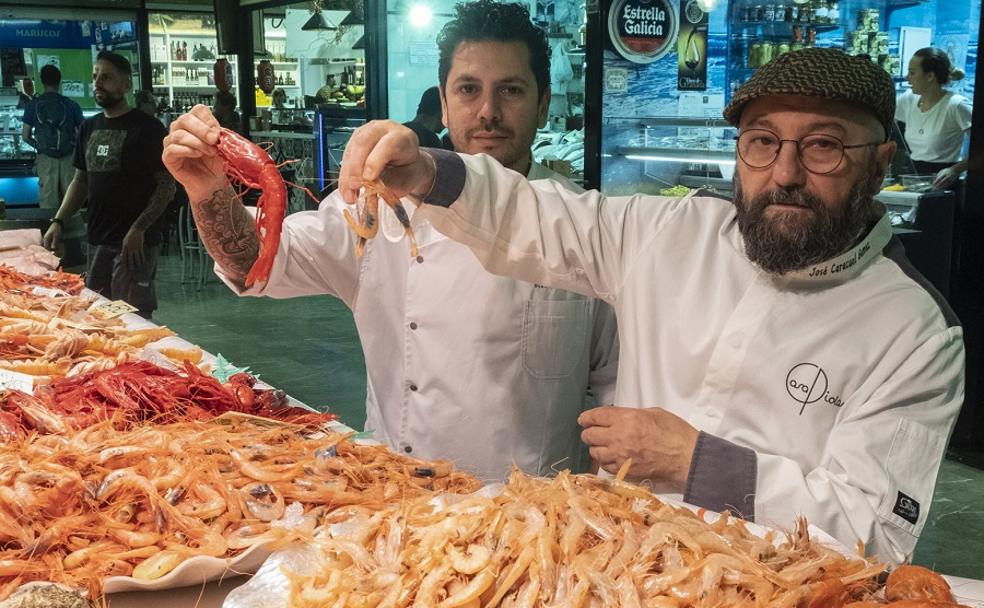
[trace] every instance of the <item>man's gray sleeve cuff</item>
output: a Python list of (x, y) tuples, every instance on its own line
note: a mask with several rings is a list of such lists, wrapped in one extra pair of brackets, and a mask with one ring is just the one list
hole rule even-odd
[(456, 153), (442, 149), (428, 148), (422, 148), (433, 157), (436, 168), (434, 183), (430, 191), (422, 199), (424, 203), (445, 207), (448, 207), (459, 198), (465, 185), (466, 169), (464, 162)]
[(684, 498), (686, 502), (719, 512), (727, 510), (748, 521), (754, 521), (754, 503), (757, 479), (757, 459), (754, 451), (701, 431), (697, 440), (687, 481)]

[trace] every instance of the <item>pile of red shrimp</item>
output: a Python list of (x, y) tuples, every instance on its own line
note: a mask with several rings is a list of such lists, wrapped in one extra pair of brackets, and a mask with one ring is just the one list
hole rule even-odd
[(9, 438), (22, 432), (60, 433), (69, 428), (79, 429), (110, 419), (124, 425), (148, 421), (163, 423), (190, 420), (207, 420), (228, 412), (254, 415), (296, 424), (319, 426), (337, 418), (334, 414), (316, 412), (303, 408), (290, 406), (284, 391), (256, 388), (254, 378), (246, 373), (235, 374), (225, 385), (186, 361), (183, 373), (165, 369), (148, 362), (136, 361), (122, 363), (111, 369), (95, 371), (72, 377), (60, 378), (36, 388), (34, 396), (11, 389), (0, 395), (0, 438)]

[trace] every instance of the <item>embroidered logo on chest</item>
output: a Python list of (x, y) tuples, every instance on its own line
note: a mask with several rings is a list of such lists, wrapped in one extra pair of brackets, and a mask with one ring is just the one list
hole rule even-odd
[(839, 408), (843, 406), (843, 402), (839, 396), (831, 393), (827, 374), (819, 365), (812, 363), (801, 363), (794, 366), (788, 373), (786, 377), (786, 390), (788, 395), (801, 406), (798, 414), (802, 415), (807, 405), (822, 402)]

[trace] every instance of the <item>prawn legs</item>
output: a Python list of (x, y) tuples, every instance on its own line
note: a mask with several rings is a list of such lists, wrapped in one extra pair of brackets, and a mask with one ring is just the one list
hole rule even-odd
[(358, 221), (347, 209), (343, 210), (343, 214), (348, 224), (358, 237), (355, 246), (356, 256), (361, 257), (366, 241), (375, 237), (379, 229), (379, 201), (380, 197), (392, 209), (410, 241), (410, 253), (413, 258), (418, 256), (418, 247), (411, 226), (409, 217), (399, 198), (393, 193), (380, 181), (367, 181), (362, 184), (364, 200), (364, 204), (357, 206)]

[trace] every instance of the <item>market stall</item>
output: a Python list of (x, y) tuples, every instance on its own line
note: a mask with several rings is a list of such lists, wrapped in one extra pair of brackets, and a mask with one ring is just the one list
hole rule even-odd
[[(984, 605), (984, 584), (941, 577), (923, 568), (897, 568), (885, 579), (885, 563), (840, 544), (802, 519), (777, 530), (659, 498), (644, 488), (621, 481), (627, 466), (614, 480), (563, 472), (553, 479), (532, 478), (516, 471), (506, 484), (485, 485), (446, 462), (423, 461), (351, 440), (352, 431), (322, 414), (289, 403), (284, 393), (255, 382), (249, 374), (84, 289), (79, 276), (49, 270), (57, 261), (40, 247), (36, 230), (0, 233), (5, 265), (0, 267), (0, 373), (8, 389), (0, 394), (0, 519), (0, 591), (27, 593), (24, 582), (52, 580), (77, 587), (116, 606), (292, 606), (410, 604), (443, 605), (555, 605), (559, 601), (593, 602), (608, 606), (764, 603), (841, 605), (856, 599), (882, 604), (901, 599)], [(251, 580), (238, 575), (260, 570)]]

